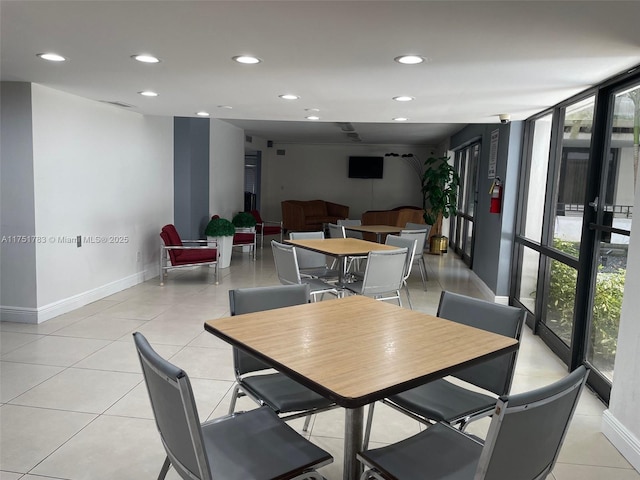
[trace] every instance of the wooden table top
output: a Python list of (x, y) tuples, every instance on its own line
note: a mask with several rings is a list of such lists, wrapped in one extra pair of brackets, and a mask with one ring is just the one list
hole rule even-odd
[(373, 242), (352, 238), (328, 238), (326, 239), (310, 239), (286, 240), (285, 243), (333, 256), (358, 256), (367, 255), (370, 251), (379, 250), (392, 250), (399, 247), (385, 245)]
[(320, 394), (347, 408), (356, 408), (447, 375), (462, 367), (517, 349), (519, 343), (514, 339), (464, 325), (362, 296), (349, 297), (206, 321), (204, 329), (233, 345), (247, 351)]
[(398, 233), (405, 229), (402, 227), (386, 225), (362, 225), (350, 226), (344, 225), (345, 230), (357, 231), (362, 232), (378, 234), (389, 234)]

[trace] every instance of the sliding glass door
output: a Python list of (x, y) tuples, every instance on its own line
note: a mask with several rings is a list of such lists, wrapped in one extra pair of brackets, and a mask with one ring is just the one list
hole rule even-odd
[(450, 228), (451, 232), (451, 239), (456, 253), (460, 255), (465, 263), (472, 266), (474, 230), (474, 218), (477, 199), (477, 179), (480, 150), (480, 143), (474, 143), (455, 152), (454, 167), (458, 173), (460, 180), (458, 199), (457, 214), (451, 218)]
[(635, 78), (609, 84), (527, 121), (525, 161), (521, 183), (511, 299), (528, 310), (528, 323), (572, 369), (585, 361), (592, 367), (589, 383), (607, 401), (610, 392), (623, 293), (637, 173), (640, 126), (640, 78)]

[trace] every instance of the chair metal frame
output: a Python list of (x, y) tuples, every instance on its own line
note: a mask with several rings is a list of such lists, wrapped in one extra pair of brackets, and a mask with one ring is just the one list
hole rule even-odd
[[(257, 233), (255, 227), (236, 227), (232, 247), (250, 247), (250, 251), (252, 258), (252, 260), (256, 260)], [(252, 243), (236, 243), (236, 234), (247, 235), (252, 234)]]
[[(375, 450), (360, 452), (356, 458), (369, 469), (363, 472), (360, 479), (397, 480), (411, 480), (425, 476), (425, 469), (436, 468), (440, 478), (467, 480), (499, 480), (516, 477), (513, 472), (517, 470), (517, 477), (529, 480), (544, 480), (553, 471), (590, 370), (583, 365), (562, 379), (550, 385), (519, 394), (501, 396), (496, 401), (486, 440), (471, 436), (444, 422), (440, 422), (416, 435), (392, 445)], [(409, 460), (409, 452), (420, 452), (421, 458), (414, 463)], [(384, 465), (396, 471), (394, 473), (387, 471)]]
[[(502, 305), (446, 291), (442, 291), (437, 313), (439, 317), (448, 318), (447, 308), (458, 308), (455, 302), (469, 303), (469, 308), (474, 308), (469, 317), (471, 321), (467, 322), (452, 318), (450, 320), (502, 334), (507, 333), (498, 331), (501, 326), (508, 330), (513, 329), (510, 333), (516, 340), (520, 341), (526, 313), (524, 309)], [(461, 379), (484, 390), (483, 396), (487, 397), (491, 394), (497, 398), (501, 395), (507, 395), (510, 391), (513, 379), (519, 349), (512, 352), (467, 368), (453, 374), (453, 377)], [(403, 396), (410, 395), (413, 390), (417, 391), (439, 383), (450, 390), (458, 388), (445, 379), (439, 379), (416, 388), (382, 400), (383, 403), (412, 418), (426, 425), (432, 425), (439, 420), (426, 417), (394, 401), (394, 397), (401, 400)], [(519, 311), (519, 315), (513, 324), (497, 325), (493, 328), (487, 328), (482, 324), (487, 321), (477, 312), (484, 307), (491, 310), (503, 309), (512, 315)], [(452, 418), (446, 419), (449, 424), (458, 426), (460, 430), (464, 430), (469, 423), (476, 420), (492, 414), (494, 404), (489, 400), (485, 407), (471, 412), (465, 411)], [(484, 379), (474, 382), (474, 376), (483, 375), (496, 368), (496, 364), (502, 370), (503, 377), (499, 377), (497, 382), (489, 382)], [(365, 429), (363, 446), (367, 446), (370, 439), (375, 403), (372, 403), (369, 408)], [(463, 395), (472, 391), (460, 386), (459, 395)], [(490, 316), (488, 309), (485, 315)]]
[(386, 245), (389, 245), (408, 249), (403, 280), (403, 287), (404, 287), (410, 309), (413, 309), (407, 281), (411, 273), (417, 246), (417, 240), (409, 238), (393, 235), (387, 235), (385, 242)]
[[(414, 262), (418, 264), (422, 280), (424, 291), (427, 291), (427, 285), (428, 277), (425, 260), (424, 259), (424, 251), (428, 238), (431, 226), (427, 225), (415, 224), (407, 223), (404, 229), (400, 232), (399, 236), (419, 239), (424, 235), (422, 246), (417, 245), (415, 259), (414, 257)], [(424, 228), (416, 228), (419, 225)], [(410, 225), (414, 225), (411, 228)]]
[[(402, 307), (402, 302), (400, 294), (400, 289), (402, 288), (406, 262), (406, 258), (408, 254), (408, 248), (399, 248), (392, 250), (370, 251), (367, 257), (367, 265), (365, 270), (363, 279), (345, 286), (346, 289), (354, 293), (369, 296), (381, 301), (392, 300), (397, 300), (399, 306)], [(398, 267), (398, 272), (394, 271), (394, 267)], [(393, 264), (394, 261), (398, 261), (398, 265)], [(376, 284), (382, 281), (387, 283)], [(392, 295), (387, 295), (392, 292)]]
[[(300, 465), (295, 468), (296, 472), (280, 472), (273, 479), (306, 480), (323, 480), (322, 476), (315, 470), (332, 462), (333, 458), (325, 451), (313, 445), (290, 428), (273, 413), (267, 415), (271, 410), (266, 407), (251, 411), (239, 413), (200, 423), (198, 412), (189, 377), (184, 371), (158, 355), (141, 332), (134, 332), (133, 337), (154, 416), (155, 421), (166, 455), (157, 480), (164, 480), (171, 465), (182, 478), (196, 480), (214, 480), (210, 461), (213, 455), (222, 455), (209, 445), (211, 440), (217, 436), (216, 432), (227, 422), (236, 423), (240, 429), (247, 418), (255, 418), (254, 423), (265, 424), (265, 437), (282, 438), (283, 434), (290, 438), (295, 438), (298, 443), (293, 447), (310, 445), (317, 452), (323, 453), (322, 457), (312, 465)], [(170, 408), (170, 404), (180, 402), (180, 408)], [(282, 434), (273, 435), (275, 429)]]
[[(183, 244), (182, 246), (176, 245), (166, 245), (163, 238), (160, 248), (159, 262), (160, 272), (160, 286), (164, 285), (165, 278), (168, 277), (168, 271), (176, 269), (199, 266), (215, 266), (215, 284), (219, 285), (219, 274), (218, 263), (220, 255), (220, 251), (216, 241), (202, 240), (187, 240), (179, 239)], [(173, 264), (170, 256), (171, 251), (184, 250), (212, 250), (216, 249), (216, 257), (215, 261), (177, 264)], [(194, 245), (184, 245), (186, 244), (196, 244)]]
[(319, 278), (302, 278), (299, 268), (297, 259), (296, 248), (292, 245), (285, 244), (272, 240), (271, 242), (277, 275), (281, 283), (285, 285), (308, 284), (310, 288), (310, 295), (313, 301), (317, 301), (317, 296), (320, 295), (322, 300), (324, 294), (328, 293), (334, 295), (339, 298), (342, 297), (342, 291), (337, 288), (333, 285)]
[[(330, 402), (325, 407), (307, 406), (303, 409), (292, 411), (282, 411), (268, 404), (261, 392), (254, 388), (245, 381), (246, 376), (261, 376), (259, 372), (263, 372), (262, 377), (271, 380), (275, 383), (288, 377), (281, 373), (263, 375), (266, 370), (272, 370), (271, 366), (247, 353), (233, 346), (234, 373), (236, 381), (233, 388), (228, 414), (234, 413), (237, 399), (246, 396), (261, 406), (267, 405), (271, 408), (285, 421), (306, 417), (302, 430), (306, 432), (312, 415), (335, 408), (337, 404)], [(230, 312), (232, 316), (307, 303), (309, 298), (309, 287), (306, 283), (299, 285), (283, 285), (235, 289), (229, 290), (229, 296)], [(242, 306), (243, 301), (247, 302), (250, 297), (257, 304), (251, 307)], [(260, 308), (256, 305), (262, 300)]]

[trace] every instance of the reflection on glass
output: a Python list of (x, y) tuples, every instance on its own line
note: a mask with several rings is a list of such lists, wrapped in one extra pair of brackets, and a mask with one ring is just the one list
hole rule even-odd
[(584, 208), (587, 170), (589, 161), (589, 150), (591, 143), (594, 110), (595, 104), (594, 97), (590, 97), (566, 108), (563, 135), (561, 162), (557, 184), (557, 196), (555, 218), (553, 225), (553, 238), (579, 245), (581, 239)]
[(472, 241), (473, 235), (473, 226), (474, 226), (473, 222), (469, 221), (464, 221), (467, 225), (466, 232), (466, 240), (464, 246), (464, 252), (467, 256), (471, 256)]
[(473, 146), (471, 151), (469, 154), (469, 159), (467, 167), (467, 179), (466, 190), (467, 190), (465, 202), (466, 202), (466, 211), (469, 216), (473, 217), (475, 205), (475, 194), (477, 179), (477, 171), (480, 146), (479, 144)]
[(520, 276), (518, 298), (521, 303), (532, 313), (536, 313), (535, 308), (536, 292), (538, 276), (540, 254), (532, 249), (522, 246), (519, 247), (522, 253), (522, 266), (520, 272)]
[(637, 86), (616, 95), (614, 107), (611, 137), (611, 151), (606, 167), (606, 177), (604, 207), (600, 222), (606, 226), (613, 227), (624, 231), (620, 233), (602, 232), (597, 253), (598, 267), (593, 288), (593, 306), (587, 351), (587, 360), (607, 378), (612, 382), (621, 308), (625, 283), (628, 249), (632, 219), (639, 147), (640, 121), (640, 87)]
[(537, 241), (541, 241), (543, 216), (544, 212), (545, 187), (547, 180), (547, 176), (551, 135), (552, 119), (552, 115), (550, 114), (535, 121), (533, 133), (531, 160), (531, 165), (528, 177), (526, 208), (526, 213), (524, 221), (524, 228), (523, 235), (528, 238)]
[[(561, 262), (554, 260), (550, 260), (549, 294), (546, 305), (546, 313), (545, 324), (563, 341), (569, 346), (571, 346), (571, 337), (573, 325), (577, 275), (577, 270)], [(569, 250), (574, 247), (568, 243), (561, 246)], [(568, 253), (577, 256), (577, 252), (574, 253), (569, 251)]]

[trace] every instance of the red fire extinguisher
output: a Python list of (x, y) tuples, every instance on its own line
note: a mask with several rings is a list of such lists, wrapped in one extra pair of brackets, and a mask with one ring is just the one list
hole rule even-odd
[(490, 213), (501, 213), (502, 198), (502, 194), (503, 188), (502, 183), (499, 177), (496, 177), (491, 186), (490, 191)]

